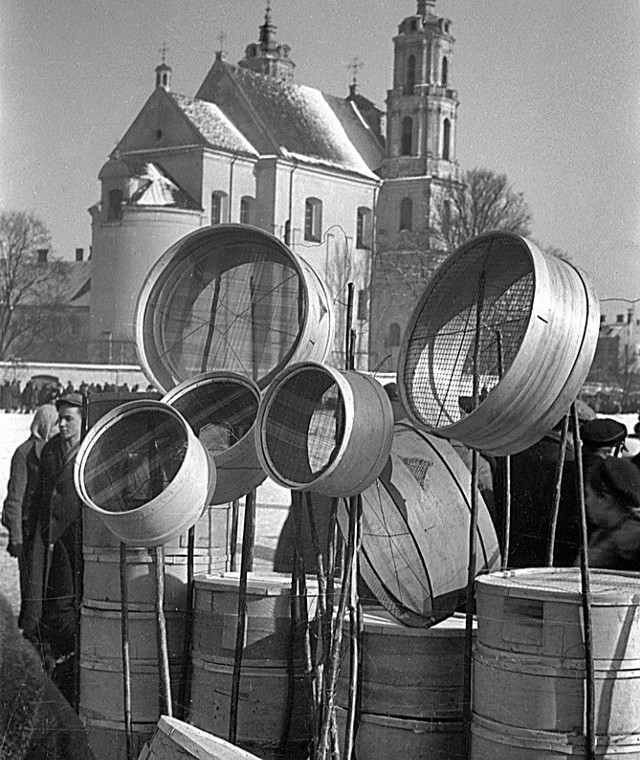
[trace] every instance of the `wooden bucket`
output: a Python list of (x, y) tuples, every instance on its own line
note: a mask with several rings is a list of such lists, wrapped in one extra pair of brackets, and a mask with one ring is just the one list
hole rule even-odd
[[(407, 626), (426, 627), (451, 615), (466, 599), (471, 498), (471, 476), (463, 462), (448, 442), (420, 431), (405, 423), (398, 423), (395, 428), (391, 457), (377, 481), (362, 494), (362, 511), (363, 531), (360, 565), (363, 578), (380, 603), (395, 617)], [(476, 574), (497, 569), (500, 564), (498, 539), (486, 505), (478, 493)], [(349, 515), (342, 504), (338, 511), (339, 526), (345, 535)]]
[(181, 383), (166, 394), (162, 401), (178, 410), (188, 422), (213, 459), (216, 467), (216, 488), (209, 502), (216, 504), (221, 504), (241, 497), (253, 490), (266, 479), (266, 474), (260, 465), (256, 450), (255, 424), (260, 398), (258, 386), (248, 378), (234, 372), (208, 372)]
[[(564, 760), (568, 757), (575, 758), (588, 758), (585, 737), (572, 732), (563, 733), (548, 731), (530, 730), (508, 726), (473, 715), (471, 727), (471, 760), (494, 760), (498, 758), (506, 760)], [(596, 736), (595, 757), (606, 760), (623, 756), (625, 760), (640, 760), (640, 739), (636, 733), (617, 736), (611, 735)]]
[(264, 389), (282, 368), (293, 362), (307, 360), (323, 361), (332, 346), (334, 325), (331, 295), (326, 285), (307, 262), (298, 256), (273, 235), (247, 225), (225, 224), (199, 229), (187, 235), (168, 249), (151, 269), (140, 293), (136, 309), (136, 341), (142, 369), (156, 386), (166, 391), (179, 383), (203, 372), (220, 370), (240, 372), (253, 380)]
[[(532, 242), (510, 232), (490, 232), (461, 245), (438, 269), (418, 302), (408, 325), (399, 356), (398, 383), (402, 402), (410, 418), (423, 429), (459, 441), (475, 449), (501, 456), (520, 452), (535, 443), (558, 422), (578, 395), (592, 362), (598, 336), (600, 313), (597, 296), (587, 276), (571, 263), (540, 251)], [(483, 402), (468, 415), (466, 407), (473, 395), (474, 357), (477, 353), (478, 391)]]
[[(238, 709), (237, 740), (241, 746), (278, 748), (286, 731), (286, 709), (290, 677), (286, 668), (270, 667), (248, 667), (243, 664), (240, 682)], [(228, 735), (232, 683), (233, 665), (203, 656), (194, 651), (192, 658), (191, 698), (189, 716), (189, 722), (204, 730), (223, 737)], [(307, 703), (305, 677), (300, 673), (293, 676), (293, 698), (291, 722), (288, 733), (289, 742), (306, 742), (310, 736), (310, 726), (307, 720), (306, 709)]]
[(155, 733), (152, 739), (144, 748), (137, 760), (172, 760), (192, 758), (196, 760), (259, 760), (256, 756), (224, 740), (198, 728), (168, 716), (161, 716)]
[[(411, 719), (436, 720), (463, 720), (463, 685), (465, 638), (465, 616), (457, 614), (429, 628), (412, 628), (402, 625), (384, 610), (365, 610), (363, 617), (361, 680), (361, 713)], [(347, 708), (350, 659), (347, 655), (341, 667), (336, 700), (339, 705)]]
[[(464, 724), (462, 721), (445, 721), (415, 720), (362, 713), (355, 741), (355, 755), (358, 760), (388, 760), (392, 758), (411, 760), (466, 760)], [(336, 715), (341, 743), (343, 747), (346, 721), (346, 709), (336, 707)]]
[(393, 435), (393, 411), (388, 397), (382, 386), (372, 377), (353, 371), (341, 371), (316, 363), (304, 362), (283, 370), (266, 391), (259, 408), (256, 429), (259, 458), (264, 469), (277, 484), (293, 490), (307, 490), (335, 497), (350, 496), (361, 492), (375, 481), (388, 459)]
[[(479, 734), (499, 724), (497, 733), (523, 735), (527, 732), (541, 732), (539, 739), (546, 741), (551, 734), (559, 744), (571, 746), (583, 730), (586, 675), (585, 671), (581, 584), (579, 568), (546, 568), (509, 571), (479, 578), (476, 582), (478, 619), (477, 641), (473, 657), (474, 718)], [(640, 698), (640, 599), (637, 573), (590, 570), (595, 686), (595, 728), (601, 746), (609, 740), (628, 748), (625, 738), (637, 733)]]
[(147, 400), (130, 402), (114, 409), (103, 416), (88, 433), (80, 446), (74, 465), (74, 480), (78, 493), (86, 505), (97, 512), (111, 531), (123, 542), (139, 546), (153, 546), (166, 543), (186, 532), (201, 516), (208, 502), (215, 466), (208, 453), (179, 412), (162, 402)]
[[(250, 573), (247, 580), (247, 595), (246, 599), (247, 621), (243, 652), (243, 665), (254, 667), (272, 667), (286, 669), (290, 661), (291, 623), (291, 576), (272, 573), (266, 574)], [(235, 653), (238, 605), (239, 573), (225, 573), (224, 576), (204, 575), (195, 577), (193, 649), (202, 657), (226, 664), (233, 664)], [(307, 613), (309, 620), (313, 620), (317, 607), (317, 581), (307, 577)], [(302, 629), (299, 628), (295, 637), (294, 659), (301, 667), (304, 659)], [(298, 603), (303, 604), (300, 596)]]

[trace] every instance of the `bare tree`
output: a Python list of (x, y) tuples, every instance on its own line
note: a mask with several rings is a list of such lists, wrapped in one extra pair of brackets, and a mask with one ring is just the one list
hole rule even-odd
[(522, 194), (512, 190), (506, 175), (495, 173), (489, 169), (476, 168), (463, 173), (462, 183), (452, 182), (445, 185), (438, 202), (432, 222), (433, 230), (440, 244), (446, 251), (451, 252), (468, 240), (488, 231), (501, 230), (526, 235), (530, 233), (531, 214)]
[(4, 360), (13, 356), (18, 348), (23, 352), (36, 340), (42, 340), (51, 327), (51, 310), (60, 302), (66, 279), (64, 262), (39, 262), (38, 250), (50, 248), (51, 241), (50, 233), (43, 221), (32, 212), (18, 211), (2, 211), (0, 215), (0, 359)]

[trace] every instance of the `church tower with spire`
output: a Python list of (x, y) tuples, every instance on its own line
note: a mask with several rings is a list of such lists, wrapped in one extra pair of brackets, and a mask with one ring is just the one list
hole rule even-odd
[(403, 20), (394, 39), (393, 87), (387, 93), (387, 134), (386, 153), (379, 172), (383, 180), (377, 206), (376, 228), (377, 248), (373, 267), (370, 346), (372, 366), (380, 365), (382, 371), (392, 371), (396, 366), (401, 336), (416, 300), (429, 277), (445, 256), (435, 233), (434, 217), (446, 187), (459, 181), (459, 169), (456, 159), (457, 91), (451, 87), (454, 38), (451, 33), (451, 21), (436, 14), (436, 0), (417, 0), (417, 12)]
[(259, 41), (248, 45), (245, 50), (245, 57), (238, 63), (240, 67), (254, 71), (264, 75), (288, 82), (292, 80), (295, 64), (289, 57), (291, 48), (285, 44), (277, 44), (275, 40), (275, 32), (277, 28), (272, 22), (270, 0), (267, 0), (267, 4), (264, 23), (260, 26)]

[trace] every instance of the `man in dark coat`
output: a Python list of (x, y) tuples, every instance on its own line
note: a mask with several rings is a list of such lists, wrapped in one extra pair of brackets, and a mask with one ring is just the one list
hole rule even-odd
[(38, 485), (33, 505), (36, 527), (30, 564), (32, 591), (29, 601), (25, 606), (24, 632), (27, 637), (39, 646), (45, 657), (58, 664), (52, 677), (66, 698), (72, 701), (74, 696), (73, 673), (73, 659), (77, 654), (82, 575), (82, 504), (75, 489), (73, 478), (73, 463), (80, 442), (82, 415), (82, 395), (70, 394), (57, 400), (59, 434), (53, 437), (42, 449)]

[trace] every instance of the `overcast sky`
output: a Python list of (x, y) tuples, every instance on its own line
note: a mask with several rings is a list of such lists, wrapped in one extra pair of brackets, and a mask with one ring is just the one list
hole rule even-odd
[[(437, 11), (451, 19), (456, 42), (449, 81), (459, 91), (458, 159), (463, 169), (480, 166), (506, 173), (515, 189), (523, 193), (533, 212), (533, 236), (543, 244), (562, 248), (594, 278), (600, 297), (640, 298), (640, 1), (633, 0), (438, 0)], [(2, 0), (0, 11), (0, 207), (35, 210), (52, 229), (55, 253), (70, 259), (76, 247), (90, 246), (90, 221), (87, 210), (99, 197), (98, 171), (153, 90), (160, 47), (166, 42), (175, 91), (193, 96), (212, 64), (222, 30), (228, 62), (237, 63), (248, 43), (256, 41), (265, 10), (265, 0)], [(295, 81), (346, 96), (351, 75), (347, 67), (355, 55), (365, 64), (358, 76), (360, 91), (382, 107), (392, 78), (392, 39), (402, 18), (415, 12), (415, 0), (271, 0), (277, 40), (290, 45), (296, 66)]]

